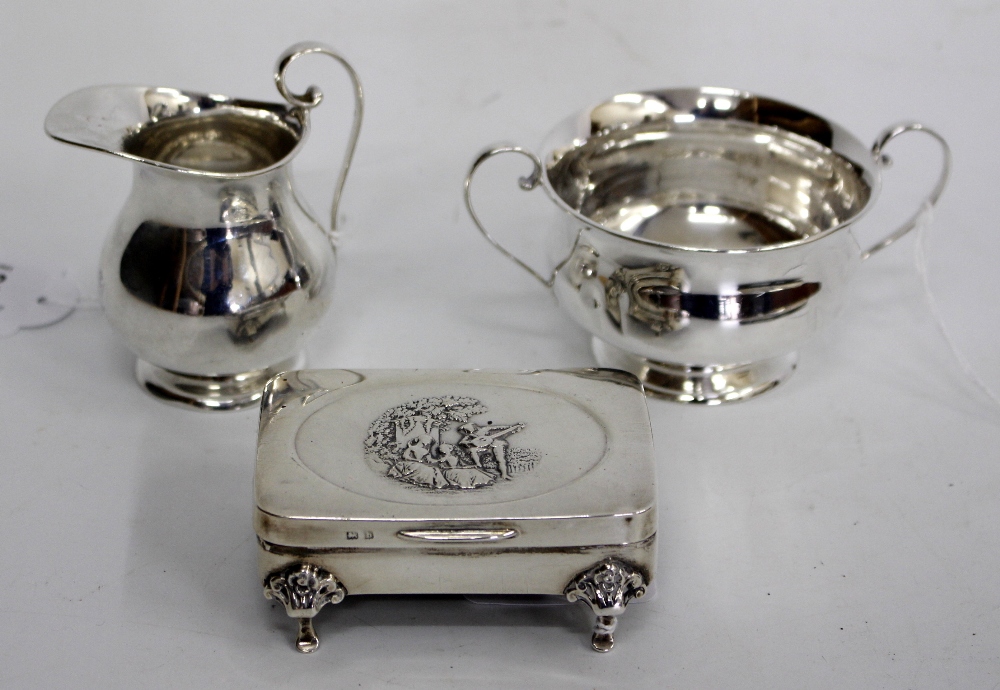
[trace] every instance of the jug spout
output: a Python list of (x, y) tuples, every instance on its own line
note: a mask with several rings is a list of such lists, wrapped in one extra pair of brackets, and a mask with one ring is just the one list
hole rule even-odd
[(81, 89), (64, 97), (51, 108), (45, 120), (45, 132), (58, 141), (122, 157), (142, 164), (189, 175), (229, 179), (248, 178), (269, 172), (288, 164), (303, 145), (309, 130), (309, 111), (320, 104), (324, 94), (312, 85), (302, 95), (289, 90), (285, 80), (287, 68), (299, 57), (314, 53), (326, 55), (340, 63), (349, 75), (354, 91), (354, 119), (331, 204), (330, 221), (324, 230), (331, 244), (336, 244), (337, 210), (358, 138), (363, 112), (363, 93), (357, 74), (346, 60), (323, 43), (306, 42), (293, 45), (280, 55), (274, 69), (275, 84), (286, 103), (261, 102), (162, 87), (140, 86), (98, 86)]
[(45, 120), (45, 132), (59, 141), (123, 157), (132, 161), (191, 174), (230, 178), (257, 175), (284, 164), (294, 156), (304, 140), (307, 127), (305, 111), (283, 104), (248, 101), (169, 88), (138, 86), (97, 86), (83, 89), (68, 95), (53, 106)]

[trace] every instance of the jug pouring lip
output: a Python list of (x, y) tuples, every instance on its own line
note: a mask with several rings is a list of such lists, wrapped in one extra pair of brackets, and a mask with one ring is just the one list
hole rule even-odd
[(64, 96), (49, 110), (43, 127), (49, 136), (59, 141), (179, 173), (222, 179), (248, 178), (267, 173), (286, 165), (305, 142), (309, 130), (307, 109), (282, 103), (249, 100), (166, 87), (134, 85), (102, 85), (83, 88)]

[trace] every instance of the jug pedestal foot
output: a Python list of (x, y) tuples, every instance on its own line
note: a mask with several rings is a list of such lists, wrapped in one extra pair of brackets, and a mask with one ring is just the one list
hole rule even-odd
[(282, 372), (301, 368), (304, 364), (304, 356), (300, 354), (264, 369), (235, 374), (210, 376), (181, 373), (162, 368), (140, 359), (136, 363), (135, 372), (140, 385), (148, 392), (160, 400), (178, 405), (207, 411), (222, 410), (237, 410), (259, 406), (264, 386), (270, 378)]
[(769, 359), (742, 364), (696, 366), (655, 361), (625, 351), (594, 338), (592, 342), (593, 351), (600, 366), (620, 369), (633, 373), (641, 380), (648, 395), (678, 402), (711, 405), (742, 401), (760, 394), (776, 386), (789, 377), (796, 367), (797, 353), (792, 353)]

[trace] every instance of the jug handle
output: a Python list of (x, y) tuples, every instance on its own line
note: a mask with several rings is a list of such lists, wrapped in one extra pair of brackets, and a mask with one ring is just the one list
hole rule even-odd
[(323, 229), (332, 247), (336, 250), (337, 238), (337, 215), (342, 192), (355, 150), (361, 127), (364, 100), (362, 88), (357, 74), (351, 65), (340, 55), (327, 45), (316, 42), (301, 42), (290, 47), (281, 54), (276, 63), (274, 76), (276, 85), (281, 95), (294, 107), (307, 111), (319, 105), (324, 97), (322, 91), (315, 85), (309, 86), (303, 94), (295, 94), (289, 89), (285, 81), (285, 73), (293, 61), (304, 55), (318, 53), (326, 55), (336, 60), (345, 70), (350, 78), (354, 92), (354, 106), (353, 121), (340, 173), (335, 188), (331, 207), (329, 227)]
[(494, 156), (506, 153), (517, 153), (530, 159), (534, 165), (531, 174), (519, 178), (518, 183), (520, 188), (525, 191), (530, 191), (534, 189), (541, 183), (542, 165), (538, 157), (533, 153), (517, 146), (505, 146), (486, 150), (476, 159), (466, 177), (464, 185), (464, 197), (466, 206), (473, 221), (483, 236), (501, 253), (529, 273), (547, 288), (553, 287), (557, 273), (565, 261), (555, 268), (547, 279), (541, 275), (526, 263), (504, 248), (485, 228), (474, 209), (471, 198), (471, 182), (477, 170), (485, 161)]
[(909, 132), (922, 132), (934, 138), (941, 147), (943, 155), (942, 168), (937, 183), (914, 214), (887, 237), (871, 247), (861, 255), (863, 261), (889, 245), (913, 229), (925, 214), (929, 212), (940, 198), (949, 177), (952, 161), (950, 148), (944, 138), (933, 130), (917, 122), (907, 122), (888, 127), (879, 135), (872, 147), (872, 153), (878, 164), (886, 167), (891, 164), (891, 160), (883, 152), (885, 146), (896, 137)]

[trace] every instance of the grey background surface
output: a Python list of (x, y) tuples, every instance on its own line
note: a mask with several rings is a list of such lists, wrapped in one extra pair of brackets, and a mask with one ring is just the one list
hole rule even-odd
[[(651, 401), (661, 506), (658, 594), (623, 617), (614, 653), (601, 657), (586, 648), (589, 619), (583, 607), (495, 607), (458, 600), (350, 599), (318, 619), (323, 646), (310, 658), (290, 647), (292, 621), (260, 596), (250, 516), (256, 415), (199, 415), (157, 404), (133, 383), (132, 360), (98, 309), (80, 309), (65, 321), (0, 341), (0, 531), (0, 574), (0, 687), (37, 687), (496, 687), (995, 688), (1000, 682), (1000, 409), (966, 377), (933, 320), (915, 267), (912, 235), (865, 264), (856, 276), (843, 317), (801, 352), (799, 369), (787, 384), (747, 404), (708, 410)], [(681, 85), (733, 86), (787, 100), (832, 118), (867, 142), (892, 121), (916, 118), (944, 133), (954, 149), (955, 172), (927, 237), (928, 277), (946, 329), (985, 385), (1000, 395), (997, 200), (1000, 4), (986, 1), (705, 2), (109, 2), (8, 5), (0, 31), (3, 78), (0, 94), (0, 254), (72, 269), (85, 296), (94, 297), (99, 249), (130, 188), (130, 164), (54, 143), (41, 132), (45, 112), (60, 96), (88, 84), (137, 82), (277, 101), (269, 71), (284, 47), (305, 38), (330, 42), (355, 65), (367, 92), (367, 117), (342, 207), (343, 239), (335, 304), (307, 346), (311, 366), (540, 368), (594, 365), (587, 338), (536, 283), (478, 237), (461, 204), (461, 179), (479, 149), (505, 139), (533, 148), (560, 119), (618, 91)], [(327, 94), (296, 175), (315, 208), (327, 206), (350, 112), (347, 80), (330, 60), (296, 62), (295, 87), (318, 82)], [(515, 188), (524, 161), (497, 161), (477, 183), (484, 217), (511, 246), (540, 263), (547, 201)], [(858, 232), (870, 242), (909, 213), (933, 180), (939, 159), (932, 143), (913, 138), (896, 143), (881, 202)]]

